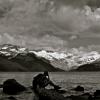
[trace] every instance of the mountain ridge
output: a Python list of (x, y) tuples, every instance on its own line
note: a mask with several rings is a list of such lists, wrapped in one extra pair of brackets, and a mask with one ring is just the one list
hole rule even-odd
[[(5, 44), (0, 46), (1, 47), (0, 52), (0, 57), (2, 57), (11, 62), (14, 63), (14, 62), (19, 64), (20, 66), (24, 66), (24, 68), (28, 71), (30, 71), (30, 70), (35, 71), (42, 71), (48, 69), (46, 70), (53, 71), (67, 71), (76, 70), (76, 71), (81, 67), (79, 66), (83, 66), (87, 64), (90, 65), (88, 64), (93, 64), (95, 62), (97, 63), (98, 62), (100, 58), (100, 54), (98, 52), (94, 51), (88, 52), (84, 52), (82, 51), (78, 52), (78, 50), (74, 48), (75, 49), (70, 50), (70, 52), (68, 52), (62, 51), (64, 52), (54, 51), (38, 50), (28, 50), (27, 48), (18, 46), (17, 45)], [(33, 67), (33, 65), (39, 66), (37, 68)], [(41, 63), (42, 63), (42, 67), (41, 69), (40, 64)], [(49, 68), (45, 66), (47, 66), (48, 64)], [(45, 67), (43, 67), (44, 64)], [(29, 67), (29, 70), (28, 70), (28, 69)]]

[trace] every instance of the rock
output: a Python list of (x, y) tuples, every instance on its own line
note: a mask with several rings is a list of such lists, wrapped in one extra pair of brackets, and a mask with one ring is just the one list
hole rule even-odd
[(66, 90), (62, 90), (64, 89), (60, 90), (56, 90), (58, 93), (62, 94), (66, 93)]
[(89, 93), (85, 93), (80, 96), (83, 96), (85, 98), (87, 98), (87, 100), (94, 100), (93, 96)]
[(18, 94), (18, 93), (26, 90), (26, 88), (15, 80), (16, 79), (9, 79), (5, 81), (4, 80), (3, 87), (3, 91), (5, 94), (14, 95)]
[(88, 100), (93, 100), (95, 99), (91, 96), (93, 95), (89, 95)]
[(63, 89), (57, 90), (53, 89), (49, 89), (49, 90), (60, 93), (61, 94), (65, 94), (67, 91)]
[(42, 88), (37, 87), (39, 88), (35, 88), (37, 89), (37, 93), (36, 90), (34, 91), (36, 96), (39, 97), (39, 100), (69, 100), (67, 99), (63, 96), (63, 95), (59, 93), (54, 90)]
[(76, 86), (78, 87), (74, 88), (75, 91), (78, 91), (83, 92), (84, 91), (84, 87), (80, 86)]
[[(66, 97), (66, 100), (93, 100), (91, 95), (89, 94), (85, 93), (87, 94), (77, 95), (73, 95)], [(91, 99), (90, 97), (91, 96)]]
[(96, 92), (94, 92), (94, 96), (100, 96), (100, 90), (96, 90)]
[(72, 95), (68, 97), (66, 97), (66, 99), (73, 100), (88, 100), (83, 98), (84, 97)]
[(17, 100), (15, 97), (11, 96), (7, 98), (10, 100)]
[(94, 92), (94, 100), (100, 100), (100, 90), (96, 90), (96, 92)]

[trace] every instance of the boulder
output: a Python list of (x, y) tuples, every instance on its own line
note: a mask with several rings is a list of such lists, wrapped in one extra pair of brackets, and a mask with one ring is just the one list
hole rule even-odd
[(91, 95), (89, 95), (88, 100), (94, 100), (94, 97)]
[(17, 100), (15, 97), (11, 96), (7, 98), (10, 100)]
[(14, 95), (18, 94), (18, 93), (26, 90), (26, 88), (15, 80), (16, 79), (9, 79), (5, 81), (4, 80), (3, 87), (3, 91), (5, 94)]
[(83, 92), (84, 91), (84, 87), (80, 86), (76, 86), (78, 87), (74, 88), (75, 91)]
[(100, 100), (100, 90), (96, 90), (96, 92), (94, 92), (94, 100)]
[(74, 95), (68, 96), (67, 95), (66, 100), (94, 100), (92, 96), (88, 93), (84, 93), (86, 94), (78, 95)]
[(94, 92), (94, 96), (100, 96), (100, 90), (96, 90), (96, 92)]

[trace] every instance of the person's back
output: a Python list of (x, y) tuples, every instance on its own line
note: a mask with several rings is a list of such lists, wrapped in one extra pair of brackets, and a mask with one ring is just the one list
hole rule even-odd
[(48, 77), (47, 79), (46, 76), (44, 74), (41, 74), (37, 75), (35, 78), (34, 76), (33, 83), (32, 84), (34, 88), (38, 85), (40, 88), (44, 88), (48, 85), (49, 81)]

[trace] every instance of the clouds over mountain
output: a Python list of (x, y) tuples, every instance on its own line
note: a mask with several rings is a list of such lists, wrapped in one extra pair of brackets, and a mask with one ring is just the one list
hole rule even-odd
[(42, 37), (37, 37), (39, 38), (27, 36), (17, 35), (19, 36), (13, 36), (8, 33), (4, 33), (0, 35), (0, 44), (12, 44), (19, 45), (27, 47), (31, 49), (42, 49), (51, 50), (49, 49), (54, 50), (52, 49), (59, 50), (57, 49), (62, 50), (60, 49), (64, 50), (63, 49), (65, 45), (65, 43), (67, 47), (67, 42), (61, 39), (54, 36), (45, 35)]

